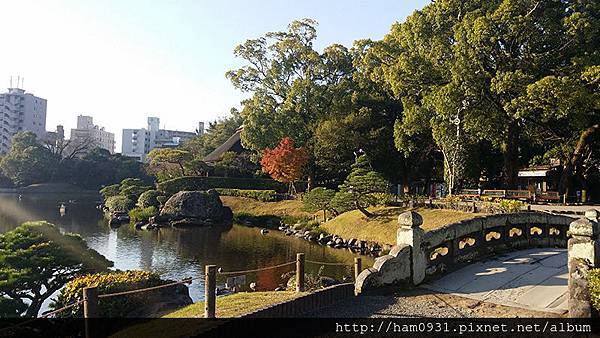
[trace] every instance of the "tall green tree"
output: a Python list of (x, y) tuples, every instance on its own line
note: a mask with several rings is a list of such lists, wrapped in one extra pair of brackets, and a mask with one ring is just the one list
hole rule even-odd
[(49, 181), (58, 163), (58, 158), (52, 154), (49, 150), (42, 146), (38, 141), (35, 134), (31, 132), (21, 132), (14, 135), (9, 152), (3, 157), (0, 163), (0, 167), (5, 175), (17, 186), (24, 186), (35, 183), (40, 183)]
[(69, 234), (63, 234), (53, 225), (46, 222), (28, 222), (10, 231), (0, 235), (0, 299), (0, 313), (11, 316), (19, 315), (23, 312), (25, 317), (36, 317), (44, 301), (73, 278), (82, 274), (94, 272), (104, 271), (113, 264), (94, 250), (89, 248), (79, 235)]
[[(347, 49), (340, 45), (328, 46), (321, 54), (314, 50), (313, 43), (316, 37), (316, 21), (308, 19), (291, 22), (286, 32), (270, 32), (259, 38), (249, 40), (235, 48), (235, 55), (244, 59), (248, 64), (240, 69), (229, 71), (226, 75), (236, 88), (252, 94), (251, 98), (244, 101), (241, 113), (244, 124), (242, 139), (244, 145), (257, 152), (276, 146), (281, 139), (288, 137), (295, 140), (298, 145), (313, 151), (312, 139), (315, 130), (322, 118), (337, 106), (344, 105), (343, 96), (335, 95), (351, 78), (351, 57)], [(314, 174), (314, 158), (309, 165), (309, 186)]]
[[(458, 124), (463, 139), (457, 142), (470, 146), (482, 140), (488, 140), (503, 153), (505, 183), (509, 188), (515, 185), (518, 168), (524, 162), (519, 157), (519, 148), (526, 129), (537, 121), (528, 120), (512, 106), (526, 94), (526, 88), (548, 76), (557, 75), (572, 65), (572, 47), (580, 38), (569, 32), (570, 21), (576, 20), (584, 25), (572, 25), (581, 30), (587, 25), (579, 19), (597, 15), (594, 1), (518, 1), (442, 0), (433, 3), (409, 16), (404, 23), (395, 24), (385, 38), (379, 55), (384, 60), (381, 72), (404, 107), (404, 114), (396, 129), (397, 144), (402, 148), (410, 146), (401, 141), (406, 137), (432, 130), (432, 135), (447, 159), (449, 149), (453, 149), (450, 137)], [(589, 31), (598, 28), (588, 28), (585, 36), (590, 37)]]

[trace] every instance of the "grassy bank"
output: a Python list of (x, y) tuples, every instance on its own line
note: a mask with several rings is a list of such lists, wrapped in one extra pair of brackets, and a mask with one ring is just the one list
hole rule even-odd
[[(371, 218), (365, 217), (360, 211), (356, 210), (344, 213), (319, 226), (328, 233), (338, 235), (345, 239), (356, 238), (362, 240), (372, 241), (382, 244), (396, 244), (397, 216), (407, 209), (400, 207), (374, 207), (368, 209), (375, 215)], [(236, 215), (242, 213), (257, 216), (271, 215), (281, 217), (287, 216), (312, 218), (312, 214), (302, 210), (302, 200), (288, 200), (276, 202), (262, 202), (247, 198), (226, 196), (221, 196), (224, 205), (229, 206)], [(459, 211), (443, 209), (429, 209), (421, 208), (416, 210), (422, 215), (424, 222), (423, 229), (427, 231), (440, 227), (444, 225), (483, 215)]]
[(224, 205), (231, 208), (234, 213), (246, 213), (258, 216), (270, 215), (275, 216), (312, 217), (312, 214), (302, 210), (302, 201), (298, 200), (286, 200), (274, 202), (261, 202), (250, 198), (227, 196), (220, 196), (221, 199)]
[[(329, 233), (338, 235), (346, 239), (355, 238), (363, 240), (373, 241), (384, 244), (396, 244), (396, 233), (398, 228), (397, 217), (406, 209), (399, 207), (375, 207), (369, 209), (375, 216), (371, 218), (367, 218), (358, 210), (351, 211), (340, 215), (320, 226)], [(475, 217), (482, 214), (476, 214), (458, 211), (441, 209), (418, 209), (416, 210), (423, 218), (424, 223), (422, 227), (426, 232), (444, 225)]]
[[(216, 308), (216, 314), (217, 318), (228, 318), (237, 317), (241, 315), (255, 311), (269, 305), (293, 299), (303, 294), (292, 291), (268, 291), (266, 292), (241, 292), (225, 296), (217, 297)], [(163, 318), (203, 318), (204, 312), (204, 302), (200, 301), (163, 316)]]

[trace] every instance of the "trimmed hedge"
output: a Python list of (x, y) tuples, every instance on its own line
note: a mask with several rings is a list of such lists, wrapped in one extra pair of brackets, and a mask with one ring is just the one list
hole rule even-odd
[[(273, 190), (280, 193), (284, 193), (288, 191), (288, 185), (268, 178), (243, 178), (221, 177), (187, 176), (161, 182), (156, 185), (158, 190), (169, 196), (181, 191), (205, 190), (218, 188), (250, 190)], [(301, 191), (305, 190), (306, 185), (303, 181), (296, 183), (297, 190)]]
[(220, 195), (227, 196), (244, 197), (253, 199), (264, 202), (273, 202), (279, 200), (279, 194), (274, 190), (252, 190), (232, 189), (218, 188), (214, 190), (218, 191)]
[(159, 208), (161, 204), (161, 203), (158, 199), (159, 196), (161, 196), (161, 193), (155, 190), (150, 190), (143, 192), (139, 197), (137, 201), (137, 206), (142, 208), (146, 208), (152, 206)]
[(126, 196), (119, 195), (117, 196), (112, 196), (107, 199), (105, 204), (110, 212), (128, 212), (134, 208), (136, 203), (134, 200)]
[[(50, 307), (57, 309), (71, 303), (82, 300), (82, 291), (84, 287), (97, 286), (99, 294), (105, 294), (132, 290), (165, 284), (166, 282), (161, 279), (158, 274), (146, 271), (124, 271), (120, 272), (116, 272), (92, 274), (85, 275), (71, 280), (61, 291), (56, 300)], [(99, 314), (103, 317), (127, 317), (132, 312), (145, 305), (147, 301), (149, 292), (145, 292), (103, 299), (99, 303)], [(81, 304), (61, 313), (57, 316), (64, 317), (83, 317), (83, 305)]]
[(593, 306), (596, 310), (600, 311), (600, 269), (597, 268), (590, 271), (590, 273), (588, 276), (588, 284), (590, 295), (590, 299)]

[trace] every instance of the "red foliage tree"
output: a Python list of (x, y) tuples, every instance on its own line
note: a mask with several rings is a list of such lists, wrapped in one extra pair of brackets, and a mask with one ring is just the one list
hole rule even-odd
[(280, 182), (288, 183), (290, 188), (290, 193), (295, 192), (294, 183), (302, 178), (304, 166), (308, 163), (309, 159), (308, 152), (303, 148), (295, 148), (293, 139), (286, 137), (280, 141), (278, 146), (273, 149), (265, 148), (261, 160), (262, 170), (270, 175), (274, 179)]

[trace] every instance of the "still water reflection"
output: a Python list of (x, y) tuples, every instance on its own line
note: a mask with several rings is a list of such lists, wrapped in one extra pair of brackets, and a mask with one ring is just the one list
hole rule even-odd
[[(42, 194), (28, 195), (0, 194), (0, 231), (5, 232), (26, 221), (45, 220), (55, 224), (63, 231), (78, 233), (85, 239), (89, 246), (113, 261), (116, 269), (137, 269), (155, 271), (165, 278), (178, 280), (187, 277), (203, 276), (204, 265), (215, 264), (225, 271), (243, 270), (275, 265), (294, 260), (297, 252), (304, 252), (308, 260), (347, 263), (347, 267), (325, 266), (321, 274), (340, 279), (346, 276), (352, 276), (352, 266), (355, 255), (349, 251), (320, 246), (300, 239), (288, 237), (277, 231), (271, 231), (263, 236), (258, 229), (235, 225), (204, 228), (172, 229), (168, 228), (152, 231), (136, 231), (126, 224), (118, 229), (110, 229), (99, 210), (94, 207), (101, 199), (96, 195), (70, 195)], [(248, 275), (248, 281), (256, 281), (258, 289), (266, 290), (273, 289), (282, 282), (281, 275), (293, 269), (293, 265)], [(190, 288), (190, 295), (196, 301), (203, 298), (204, 281), (200, 279), (194, 281)], [(320, 267), (307, 263), (307, 272), (316, 274)], [(363, 266), (372, 265), (372, 258), (363, 257)]]

